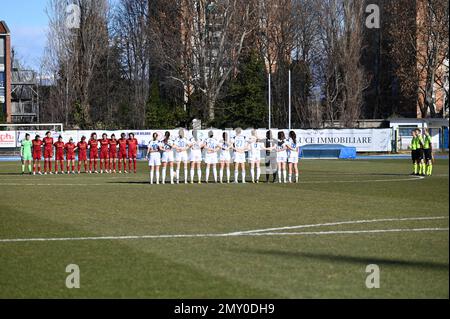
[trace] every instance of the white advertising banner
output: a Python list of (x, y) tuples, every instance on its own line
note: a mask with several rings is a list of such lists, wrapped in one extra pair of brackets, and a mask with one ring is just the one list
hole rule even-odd
[[(320, 130), (293, 130), (297, 133), (297, 138), (301, 146), (308, 145), (313, 145), (336, 144), (352, 147), (356, 147), (357, 152), (387, 152), (391, 151), (392, 129), (322, 129)], [(52, 135), (55, 140), (60, 134), (66, 143), (72, 137), (76, 143), (84, 135), (88, 140), (94, 131), (97, 135), (99, 140), (104, 132), (110, 137), (113, 133), (118, 140), (121, 133), (126, 133), (128, 138), (128, 133), (134, 133), (141, 147), (147, 145), (152, 138), (154, 132), (158, 133), (158, 138), (162, 139), (166, 130), (111, 130), (107, 131), (91, 130), (70, 130), (62, 132), (52, 132)], [(25, 138), (25, 133), (30, 133), (32, 140), (37, 133), (43, 138), (46, 131), (17, 131), (17, 139), (15, 139), (15, 134), (12, 132), (2, 132), (10, 134), (3, 137), (4, 142), (0, 142), (0, 146), (8, 144), (13, 146), (2, 146), (5, 147), (13, 147), (17, 140), (17, 146), (20, 146), (20, 141)], [(220, 140), (224, 131), (220, 130), (212, 129), (215, 138)], [(203, 139), (207, 138), (209, 130), (198, 130), (199, 137)], [(257, 129), (257, 134), (259, 138), (264, 139), (266, 135), (266, 130)], [(179, 129), (168, 130), (171, 134), (171, 138), (177, 138)], [(273, 138), (277, 139), (277, 133), (281, 130), (273, 129), (272, 134)], [(243, 135), (250, 136), (252, 130), (243, 130)], [(192, 131), (185, 131), (185, 136), (189, 139), (192, 135)], [(229, 131), (229, 138), (234, 137), (235, 131)], [(289, 130), (282, 130), (288, 137)]]
[(0, 148), (6, 148), (15, 147), (16, 145), (16, 136), (15, 131), (0, 131)]

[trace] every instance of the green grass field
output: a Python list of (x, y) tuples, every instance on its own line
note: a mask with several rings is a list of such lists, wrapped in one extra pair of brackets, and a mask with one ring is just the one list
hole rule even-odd
[[(301, 184), (257, 184), (148, 185), (145, 162), (140, 162), (138, 175), (22, 176), (15, 174), (19, 168), (18, 163), (0, 163), (0, 298), (309, 298), (449, 298), (449, 235), (448, 160), (439, 160), (435, 165), (433, 177), (422, 179), (408, 176), (411, 168), (410, 161), (398, 160), (353, 161), (310, 160), (301, 162)], [(65, 285), (67, 264), (77, 264), (80, 268), (80, 289), (68, 289)], [(366, 267), (369, 263), (380, 266), (380, 289), (366, 289)], [(79, 238), (95, 237), (91, 240), (34, 241), (5, 241), (5, 239), (62, 238)], [(153, 236), (148, 238), (95, 239), (102, 236)], [(342, 222), (379, 219), (384, 221), (342, 224)], [(311, 225), (306, 227), (271, 230), (267, 229), (302, 225)], [(158, 235), (197, 235), (201, 236), (167, 237)], [(250, 230), (260, 230), (255, 233), (235, 233)], [(335, 222), (336, 225), (316, 225)]]

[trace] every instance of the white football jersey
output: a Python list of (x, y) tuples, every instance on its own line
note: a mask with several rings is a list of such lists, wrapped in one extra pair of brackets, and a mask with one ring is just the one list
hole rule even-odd
[(246, 149), (247, 145), (246, 137), (242, 135), (241, 135), (234, 137), (233, 140), (234, 147), (237, 149), (242, 150)]
[(287, 142), (292, 149), (296, 150), (298, 146), (297, 147), (298, 143), (297, 141), (292, 139), (293, 138), (289, 138)]
[(205, 141), (206, 147), (212, 150), (213, 150), (218, 147), (219, 144), (217, 140), (213, 138), (207, 138)]
[(286, 140), (282, 140), (278, 141), (276, 145), (276, 149), (279, 151), (285, 150), (286, 148), (286, 144), (287, 144)]
[(166, 143), (164, 140), (165, 139), (161, 140), (160, 144), (161, 144), (163, 149), (165, 150), (169, 150), (172, 149), (172, 148), (174, 144), (173, 140), (169, 139), (168, 139)]
[(200, 150), (203, 144), (203, 140), (198, 138), (197, 141), (193, 136), (190, 140), (190, 142), (192, 150)]
[(174, 145), (179, 148), (185, 148), (187, 147), (189, 143), (187, 139), (183, 137), (184, 138), (178, 137), (177, 137), (174, 142)]
[(153, 140), (149, 142), (148, 147), (150, 149), (154, 151), (160, 150), (159, 149), (160, 145), (161, 147), (161, 142), (157, 140)]

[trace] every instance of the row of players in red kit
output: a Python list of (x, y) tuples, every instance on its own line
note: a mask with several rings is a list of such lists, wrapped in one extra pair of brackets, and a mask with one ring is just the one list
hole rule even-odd
[[(127, 139), (125, 133), (121, 133), (121, 138), (117, 139), (113, 133), (110, 138), (104, 133), (101, 139), (97, 139), (97, 133), (92, 133), (90, 138), (87, 142), (84, 135), (76, 145), (71, 137), (68, 143), (64, 143), (61, 135), (55, 143), (51, 136), (51, 132), (47, 132), (45, 137), (41, 140), (38, 134), (32, 142), (33, 160), (33, 174), (42, 174), (40, 162), (42, 158), (42, 147), (44, 151), (44, 174), (53, 174), (52, 169), (52, 164), (53, 152), (55, 149), (55, 160), (54, 173), (58, 174), (60, 170), (64, 175), (64, 154), (67, 162), (67, 173), (81, 173), (81, 164), (84, 163), (84, 173), (98, 173), (97, 168), (97, 160), (100, 159), (100, 173), (116, 173), (117, 164), (118, 162), (118, 172), (122, 173), (122, 163), (123, 165), (124, 173), (127, 173), (127, 160), (129, 172), (136, 172), (137, 166), (136, 162), (138, 149), (138, 142), (133, 133), (130, 133)], [(75, 172), (75, 152), (78, 151), (78, 170)], [(88, 152), (89, 154), (89, 171), (88, 168)]]

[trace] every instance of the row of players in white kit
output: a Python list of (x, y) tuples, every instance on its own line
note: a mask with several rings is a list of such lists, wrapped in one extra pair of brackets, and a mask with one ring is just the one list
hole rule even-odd
[[(251, 136), (247, 138), (241, 134), (242, 130), (237, 128), (235, 137), (230, 140), (227, 132), (223, 132), (221, 141), (216, 140), (212, 131), (208, 132), (208, 138), (204, 140), (200, 139), (196, 130), (192, 132), (193, 137), (189, 139), (185, 138), (183, 128), (179, 132), (178, 136), (174, 141), (170, 137), (170, 133), (166, 132), (162, 140), (158, 139), (158, 134), (154, 133), (148, 146), (147, 157), (150, 169), (150, 183), (159, 184), (160, 179), (159, 168), (162, 163), (162, 173), (161, 182), (165, 183), (167, 166), (170, 171), (170, 181), (173, 185), (176, 176), (176, 183), (180, 183), (180, 174), (181, 164), (184, 164), (184, 182), (188, 184), (188, 162), (190, 162), (190, 182), (194, 184), (195, 172), (196, 170), (198, 183), (202, 182), (202, 172), (201, 168), (202, 156), (202, 149), (205, 150), (206, 175), (204, 181), (209, 182), (210, 169), (212, 169), (214, 180), (217, 184), (218, 179), (216, 166), (220, 161), (219, 179), (220, 183), (224, 183), (224, 173), (226, 169), (226, 182), (230, 183), (231, 174), (230, 169), (230, 163), (234, 161), (234, 182), (239, 183), (239, 168), (241, 169), (242, 183), (245, 183), (246, 173), (245, 167), (247, 151), (249, 155), (249, 161), (251, 165), (251, 178), (253, 183), (259, 183), (261, 172), (260, 164), (261, 160), (261, 151), (276, 151), (276, 155), (278, 174), (278, 182), (291, 183), (293, 174), (297, 183), (299, 178), (298, 167), (299, 148), (295, 132), (291, 131), (287, 140), (283, 131), (278, 132), (278, 140), (269, 139), (269, 143), (262, 143), (266, 140), (258, 139), (256, 130), (252, 130)], [(287, 164), (289, 169), (289, 176), (287, 176)], [(176, 172), (174, 172), (174, 161), (176, 165)], [(188, 150), (191, 150), (188, 157)]]

